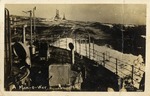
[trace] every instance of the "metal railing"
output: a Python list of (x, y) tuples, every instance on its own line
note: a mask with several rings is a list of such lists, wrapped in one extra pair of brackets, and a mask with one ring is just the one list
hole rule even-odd
[[(102, 52), (97, 50), (93, 47), (97, 44), (91, 43), (85, 43), (87, 42), (81, 43), (82, 42), (81, 41), (80, 40), (75, 41), (74, 39), (72, 42), (75, 46), (74, 49), (75, 47), (74, 51), (82, 56), (84, 56), (96, 62), (97, 62), (97, 64), (101, 65), (114, 73), (120, 77), (123, 78), (127, 76), (130, 76), (132, 80), (132, 82), (139, 84), (140, 80), (141, 80), (143, 75), (142, 75), (144, 72), (145, 71), (141, 69), (133, 65), (135, 64), (133, 62), (132, 64), (124, 60), (122, 60), (116, 57), (110, 55), (108, 51)], [(68, 43), (72, 41), (70, 41), (69, 42), (67, 38), (60, 39), (60, 37), (55, 43), (55, 45), (53, 41), (53, 45), (54, 44), (56, 48), (57, 47), (65, 49), (70, 50), (68, 47)], [(78, 43), (79, 44), (75, 44), (76, 41)], [(89, 44), (93, 44), (91, 45), (89, 47)], [(65, 57), (64, 55), (63, 57)]]

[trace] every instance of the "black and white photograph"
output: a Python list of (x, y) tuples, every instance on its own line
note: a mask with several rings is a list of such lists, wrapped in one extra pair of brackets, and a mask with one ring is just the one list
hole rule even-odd
[(4, 91), (9, 92), (29, 92), (27, 91), (36, 92), (53, 92), (90, 92), (145, 92), (145, 81), (146, 55), (146, 22), (147, 8), (146, 4), (13, 4), (9, 3), (4, 5), (4, 83)]

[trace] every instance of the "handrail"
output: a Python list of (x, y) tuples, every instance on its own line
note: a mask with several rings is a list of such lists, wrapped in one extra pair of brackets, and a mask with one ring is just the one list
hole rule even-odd
[[(134, 66), (130, 63), (127, 62), (123, 60), (121, 60), (113, 56), (110, 56), (112, 55), (105, 53), (108, 51), (102, 52), (95, 49), (94, 48), (94, 44), (92, 49), (92, 44), (90, 48), (90, 45), (89, 47), (87, 42), (86, 44), (84, 43), (85, 45), (80, 46), (82, 45), (80, 44), (76, 45), (76, 46), (75, 52), (92, 60), (96, 61), (98, 64), (100, 61), (104, 63), (103, 67), (107, 68), (106, 67), (107, 65), (113, 69), (115, 70), (115, 74), (118, 75), (119, 75), (119, 73), (126, 75), (124, 76), (131, 75), (132, 75), (132, 80), (135, 81), (134, 78), (134, 76), (138, 76), (139, 78), (143, 78), (142, 77), (136, 74), (135, 69), (139, 69), (137, 70), (144, 73), (144, 70), (140, 69), (135, 66)], [(68, 50), (67, 44), (69, 41), (68, 42), (66, 38), (66, 42), (62, 42), (61, 40), (61, 45), (59, 40), (57, 43), (60, 43), (56, 45), (57, 47), (61, 48), (61, 46), (65, 45), (66, 46), (62, 48), (64, 49), (67, 49)], [(125, 66), (129, 66), (132, 68), (130, 69), (125, 68), (127, 67), (122, 67), (122, 69), (124, 69), (124, 70), (129, 72), (130, 73), (132, 74), (127, 74), (121, 71), (123, 70), (121, 70), (120, 69), (120, 65), (122, 65), (123, 64)], [(114, 65), (111, 65), (107, 62), (110, 62), (112, 64)], [(80, 42), (78, 42), (78, 43), (82, 43)], [(111, 71), (110, 68), (109, 70)], [(77, 43), (77, 39), (76, 41)], [(58, 45), (60, 46), (57, 46)]]

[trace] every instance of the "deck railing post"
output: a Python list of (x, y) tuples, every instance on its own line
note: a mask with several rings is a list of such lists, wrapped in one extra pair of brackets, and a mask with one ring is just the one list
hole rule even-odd
[(108, 51), (106, 51), (106, 60), (109, 61), (110, 61), (110, 55)]
[(116, 57), (116, 75), (118, 75), (118, 59)]
[(76, 33), (75, 36), (75, 50), (77, 53), (77, 42)]
[(79, 53), (81, 56), (81, 39), (79, 39)]
[(67, 35), (66, 37), (66, 50), (68, 45), (67, 42)]
[(86, 54), (86, 58), (87, 56), (87, 40), (85, 40), (85, 44)]
[(54, 41), (54, 35), (52, 35), (53, 41), (52, 41), (54, 45), (54, 43), (55, 39)]
[(103, 66), (105, 66), (105, 53), (103, 53)]
[(97, 57), (98, 57), (97, 54), (98, 56), (97, 51), (98, 50), (94, 50), (94, 54), (96, 56), (94, 56), (96, 61), (98, 62), (99, 61)]
[(134, 71), (134, 67), (135, 66), (131, 65), (132, 69), (132, 74), (131, 72), (132, 78), (132, 84), (133, 82), (134, 75), (133, 77)]
[(58, 41), (59, 45), (59, 49), (60, 47), (60, 35), (59, 35), (58, 39), (59, 43)]
[(93, 61), (95, 56), (94, 55), (95, 55), (94, 52), (94, 39), (93, 41)]
[(90, 42), (91, 44), (90, 34), (88, 35), (89, 37), (89, 60), (91, 56), (90, 55), (90, 49), (91, 47)]

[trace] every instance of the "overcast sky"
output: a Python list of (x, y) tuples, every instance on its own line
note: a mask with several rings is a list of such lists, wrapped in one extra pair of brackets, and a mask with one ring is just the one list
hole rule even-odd
[(146, 5), (138, 4), (128, 4), (124, 5), (120, 4), (8, 4), (4, 6), (9, 9), (10, 13), (10, 14), (17, 15), (22, 15), (29, 16), (29, 13), (28, 15), (22, 12), (22, 11), (26, 11), (31, 10), (36, 6), (36, 10), (35, 12), (37, 17), (43, 17), (51, 19), (54, 18), (54, 17), (56, 13), (56, 9), (58, 9), (61, 17), (65, 14), (66, 18), (70, 20), (89, 21), (95, 21), (105, 23), (112, 23), (131, 24), (145, 24), (146, 22)]

